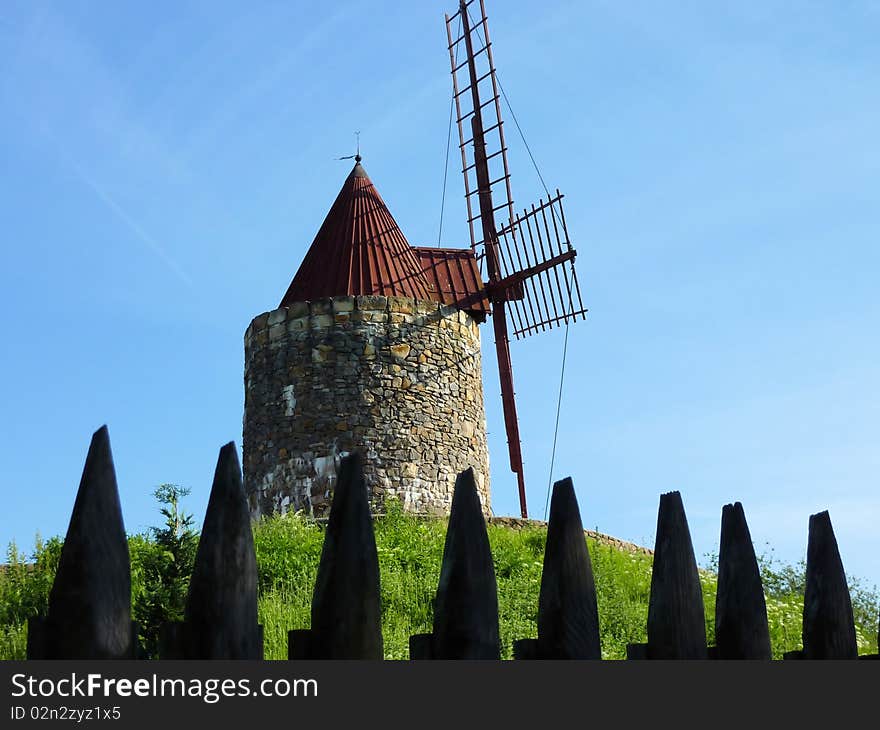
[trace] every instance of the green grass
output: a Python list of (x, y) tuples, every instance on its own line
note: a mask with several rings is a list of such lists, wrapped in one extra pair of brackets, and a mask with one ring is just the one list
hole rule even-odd
[[(385, 656), (390, 659), (407, 659), (409, 635), (431, 630), (432, 604), (438, 580), (446, 526), (443, 520), (412, 517), (391, 506), (388, 514), (375, 521), (381, 576)], [(287, 630), (310, 626), (310, 602), (323, 540), (323, 527), (295, 514), (266, 519), (255, 525), (254, 533), (259, 575), (259, 616), (264, 629), (266, 659), (286, 659)], [(651, 575), (651, 556), (587, 539), (597, 586), (603, 658), (624, 659), (627, 643), (644, 641)], [(513, 639), (536, 637), (536, 617), (546, 529), (537, 527), (514, 528), (490, 524), (488, 532), (496, 569), (503, 657), (510, 658)], [(0, 659), (24, 658), (27, 616), (44, 611), (61, 542), (57, 539), (38, 543), (29, 564), (13, 545), (7, 553), (7, 568), (0, 573)], [(789, 566), (761, 557), (774, 657), (800, 646), (804, 564)], [(877, 653), (877, 593), (850, 579), (860, 653)], [(711, 560), (701, 574), (710, 644), (713, 638), (716, 580)], [(134, 614), (150, 592), (138, 584), (145, 572), (137, 563), (133, 567)], [(131, 536), (134, 562), (144, 560), (146, 535)]]

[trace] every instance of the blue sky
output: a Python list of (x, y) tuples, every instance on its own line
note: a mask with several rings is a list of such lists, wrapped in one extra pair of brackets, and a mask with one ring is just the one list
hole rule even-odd
[[(554, 478), (573, 476), (586, 526), (652, 546), (659, 493), (681, 490), (698, 556), (716, 549), (722, 504), (742, 500), (759, 552), (768, 544), (786, 561), (804, 556), (809, 514), (829, 508), (847, 572), (880, 584), (880, 412), (877, 275), (880, 270), (880, 94), (880, 3), (874, 0), (839, 2), (639, 2), (487, 0), (499, 75), (548, 185), (562, 189), (589, 321), (572, 326)], [(243, 333), (252, 317), (277, 305), (350, 167), (336, 157), (354, 152), (354, 130), (360, 130), (364, 164), (411, 243), (429, 245), (437, 240), (450, 93), (443, 12), (453, 12), (453, 2), (341, 1), (328, 11), (315, 2), (99, 2), (6, 0), (0, 13), (0, 205), (4, 225), (0, 445), (6, 508), (0, 514), (0, 542), (32, 546), (34, 533), (64, 533), (91, 433), (105, 422), (110, 428), (127, 529), (136, 532), (159, 520), (150, 492), (161, 481), (191, 486), (188, 507), (202, 516), (219, 446), (241, 440)], [(530, 509), (540, 517), (546, 493), (563, 339), (559, 330), (512, 345)], [(495, 512), (517, 513), (515, 482), (508, 469), (494, 354), (484, 346), (485, 382)], [(514, 193), (518, 206), (536, 200), (542, 191), (524, 149), (508, 126)], [(466, 245), (462, 183), (452, 159), (442, 243)]]

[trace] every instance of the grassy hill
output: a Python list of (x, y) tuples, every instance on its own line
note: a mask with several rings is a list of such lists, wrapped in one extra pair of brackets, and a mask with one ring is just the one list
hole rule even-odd
[[(446, 526), (444, 520), (416, 518), (393, 506), (375, 524), (381, 574), (385, 652), (388, 659), (408, 659), (408, 636), (431, 630), (433, 599), (438, 579)], [(259, 612), (265, 635), (265, 658), (286, 659), (286, 631), (309, 626), (311, 596), (323, 539), (323, 527), (294, 514), (265, 520), (255, 526), (254, 534), (259, 572)], [(626, 643), (645, 641), (651, 570), (651, 556), (590, 534), (587, 539), (597, 585), (603, 658), (624, 659)], [(536, 616), (546, 530), (542, 525), (489, 524), (489, 533), (497, 579), (503, 656), (510, 659), (512, 640), (536, 636)], [(155, 535), (143, 534), (131, 536), (134, 618), (140, 622), (147, 649), (154, 647), (157, 627), (161, 621), (180, 617), (194, 543), (179, 551), (157, 544)], [(62, 541), (57, 538), (38, 544), (27, 562), (13, 544), (8, 552), (6, 569), (0, 573), (0, 659), (24, 658), (27, 616), (44, 610)], [(774, 656), (780, 659), (783, 652), (800, 646), (803, 597), (803, 565), (789, 566), (761, 558)], [(850, 580), (860, 653), (877, 653), (877, 594)], [(716, 581), (711, 562), (701, 572), (709, 641), (713, 641), (713, 624)]]

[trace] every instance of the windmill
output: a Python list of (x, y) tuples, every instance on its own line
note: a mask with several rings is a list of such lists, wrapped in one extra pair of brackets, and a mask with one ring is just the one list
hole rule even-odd
[[(477, 0), (461, 0), (457, 13), (445, 16), (452, 76), (455, 117), (458, 132), (472, 252), (488, 276), (483, 291), (490, 302), (511, 471), (516, 474), (522, 518), (528, 518), (523, 467), (510, 352), (510, 330), (517, 340), (586, 317), (574, 266), (576, 252), (569, 241), (562, 204), (563, 195), (558, 191), (517, 214), (514, 210), (497, 75), (494, 64), (484, 0), (479, 1), (480, 17), (475, 23), (469, 9)], [(458, 61), (463, 50), (464, 60)]]

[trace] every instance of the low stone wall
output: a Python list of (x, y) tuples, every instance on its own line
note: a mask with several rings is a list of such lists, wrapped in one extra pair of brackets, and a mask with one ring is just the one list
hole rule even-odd
[(489, 479), (478, 324), (467, 313), (432, 302), (393, 297), (343, 297), (298, 303), (256, 316), (245, 333), (245, 406), (243, 444), (244, 483), (253, 516), (298, 509), (318, 517), (328, 511), (338, 458), (357, 449), (363, 455), (365, 474), (376, 510), (385, 496), (400, 498), (408, 511), (432, 514), (447, 514), (457, 473), (473, 466), (485, 511), (490, 512)]
[[(585, 530), (585, 535), (601, 544), (608, 545), (627, 552), (649, 555), (653, 555), (654, 551), (648, 548), (591, 530)], [(514, 529), (519, 529), (533, 527), (547, 528), (547, 521), (527, 519), (505, 516), (498, 516), (488, 518), (489, 524), (498, 525)]]

